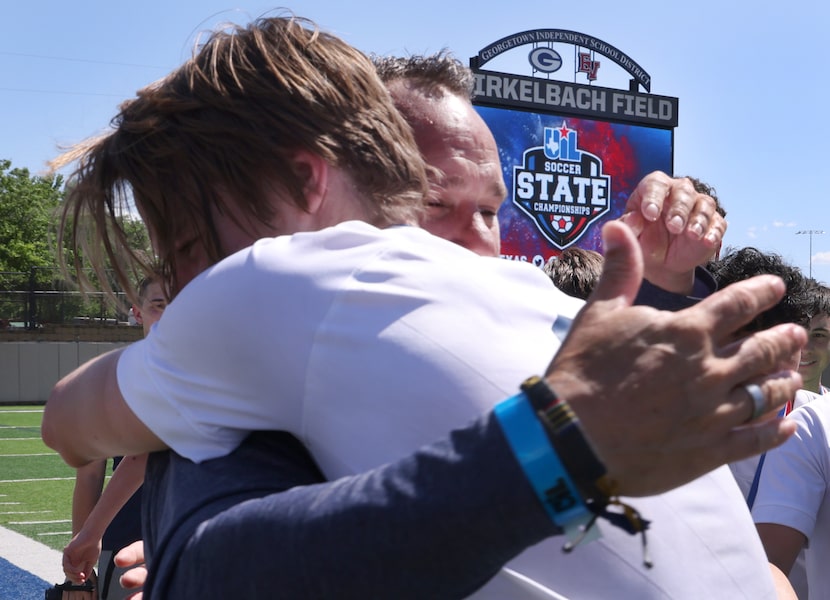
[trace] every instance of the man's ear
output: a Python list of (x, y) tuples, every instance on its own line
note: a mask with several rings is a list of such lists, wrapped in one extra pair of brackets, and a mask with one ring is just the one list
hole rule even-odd
[(134, 304), (133, 303), (132, 308), (133, 316), (135, 320), (139, 325), (143, 325), (143, 316), (140, 307)]
[(295, 155), (292, 161), (292, 166), (295, 172), (303, 182), (303, 193), (305, 198), (307, 213), (316, 214), (324, 203), (328, 187), (329, 164), (319, 155), (301, 149)]

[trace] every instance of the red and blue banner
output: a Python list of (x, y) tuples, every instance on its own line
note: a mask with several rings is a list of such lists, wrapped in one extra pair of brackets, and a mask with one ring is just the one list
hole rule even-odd
[[(484, 48), (471, 62), (476, 79), (474, 105), (493, 133), (499, 149), (502, 171), (508, 194), (499, 211), (503, 258), (528, 261), (540, 266), (569, 246), (601, 250), (600, 231), (604, 222), (620, 217), (630, 194), (642, 177), (655, 170), (673, 173), (673, 133), (678, 121), (678, 99), (650, 94), (651, 78), (642, 67), (621, 51), (597, 38), (566, 30), (543, 29), (508, 36)], [(481, 66), (502, 54), (525, 45), (533, 45), (526, 58), (532, 72), (530, 76), (483, 70)], [(625, 90), (594, 85), (603, 67), (602, 57), (609, 59), (631, 78)], [(573, 82), (551, 78), (560, 69), (572, 73)], [(563, 45), (573, 45), (573, 56), (560, 50)], [(563, 69), (569, 61), (571, 69)]]
[[(493, 132), (498, 148), (508, 196), (498, 213), (502, 235), (502, 255), (508, 259), (531, 261), (539, 265), (570, 245), (597, 250), (601, 248), (600, 231), (603, 222), (620, 217), (628, 197), (642, 177), (655, 170), (672, 173), (673, 130), (480, 106), (476, 108)], [(558, 155), (552, 148), (560, 148)]]

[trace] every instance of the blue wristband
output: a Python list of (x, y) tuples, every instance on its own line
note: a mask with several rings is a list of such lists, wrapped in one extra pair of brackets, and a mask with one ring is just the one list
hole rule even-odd
[(525, 394), (521, 393), (499, 403), (494, 409), (494, 413), (499, 422), (513, 452), (542, 505), (555, 524), (564, 530), (565, 534), (570, 538), (584, 534), (581, 528), (587, 524), (593, 516), (584, 503), (577, 489), (550, 443), (543, 426), (537, 418)]

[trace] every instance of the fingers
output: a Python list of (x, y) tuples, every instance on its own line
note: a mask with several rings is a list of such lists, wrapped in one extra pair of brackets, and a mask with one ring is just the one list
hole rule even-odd
[(86, 579), (94, 566), (90, 562), (82, 561), (80, 565), (76, 566), (65, 552), (62, 561), (62, 565), (63, 571), (67, 578), (74, 584), (82, 584)]
[(639, 235), (646, 222), (655, 222), (662, 216), (668, 232), (675, 235), (684, 233), (695, 239), (706, 238), (713, 247), (720, 243), (726, 230), (726, 222), (716, 211), (716, 203), (710, 196), (697, 192), (692, 182), (687, 178), (671, 178), (667, 174), (657, 171), (648, 175), (641, 180), (629, 198), (622, 219)]
[[(655, 171), (643, 178), (629, 197), (626, 204), (624, 220), (630, 218), (635, 222), (641, 218), (648, 222), (655, 222), (663, 212), (664, 203), (671, 190), (671, 178), (663, 172)], [(634, 232), (639, 233), (636, 228)]]
[(124, 589), (129, 590), (139, 588), (144, 585), (147, 577), (147, 569), (142, 566), (137, 566), (127, 571), (120, 577), (119, 582)]
[(783, 444), (797, 430), (797, 425), (794, 421), (784, 418), (773, 419), (734, 429), (730, 433), (724, 448), (728, 457), (728, 461), (732, 462), (760, 454)]
[(84, 569), (80, 569), (76, 570), (72, 569), (68, 569), (64, 566), (64, 573), (67, 579), (71, 581), (74, 585), (80, 585), (84, 583), (87, 579), (88, 575), (91, 571), (91, 567)]
[(801, 376), (795, 371), (783, 371), (751, 382), (744, 382), (734, 387), (728, 395), (728, 404), (720, 412), (731, 412), (732, 423), (739, 424), (751, 423), (776, 412), (789, 401), (793, 399), (796, 392), (802, 385)]
[(144, 553), (143, 540), (139, 540), (119, 550), (113, 558), (114, 562), (118, 567), (125, 568), (144, 563)]
[(721, 244), (728, 225), (726, 220), (722, 216), (716, 212), (716, 205), (714, 200), (710, 197), (699, 193), (698, 195), (695, 207), (690, 215), (687, 230), (695, 239), (705, 239), (708, 243), (714, 247)]
[(697, 476), (709, 471), (716, 465), (734, 462), (758, 455), (783, 444), (797, 430), (797, 424), (789, 419), (776, 417), (729, 430), (718, 442), (697, 448), (695, 454), (689, 454), (687, 468)]
[[(700, 202), (707, 197), (697, 193), (689, 180), (685, 179), (670, 179), (668, 193), (665, 192), (662, 215), (667, 229), (672, 234), (679, 235), (689, 230), (694, 238), (700, 239), (708, 229), (709, 220), (707, 214), (700, 210), (701, 206)], [(713, 201), (709, 199), (712, 204), (710, 213), (715, 211)], [(688, 229), (690, 225), (694, 226), (693, 230)], [(691, 220), (694, 214), (696, 219)]]
[(780, 278), (770, 275), (761, 275), (730, 285), (684, 311), (693, 316), (691, 320), (702, 324), (715, 335), (720, 335), (721, 339), (731, 338), (735, 332), (751, 321), (760, 313), (776, 304), (783, 296), (786, 290), (784, 282)]
[(746, 384), (742, 384), (739, 388), (744, 391), (749, 398), (750, 402), (750, 415), (747, 419), (747, 423), (753, 421), (767, 413), (770, 409), (767, 405), (767, 399), (761, 387), (755, 383), (750, 383)]
[[(147, 575), (147, 569), (143, 566), (144, 560), (144, 551), (143, 540), (139, 540), (118, 551), (113, 559), (116, 566), (129, 569), (119, 579), (120, 585), (127, 590), (137, 589), (144, 585)], [(140, 600), (141, 593), (129, 597)]]
[(726, 365), (733, 377), (732, 384), (744, 383), (761, 374), (774, 373), (780, 370), (788, 370), (796, 366), (799, 355), (807, 340), (807, 331), (798, 325), (787, 323), (763, 330), (715, 351), (726, 360)]
[(602, 230), (604, 261), (603, 272), (592, 294), (592, 302), (601, 301), (610, 301), (612, 305), (629, 306), (633, 301), (641, 284), (643, 269), (643, 261), (640, 249), (632, 231), (624, 224), (612, 221), (606, 224)]
[[(716, 203), (710, 196), (696, 192), (693, 186), (691, 196), (686, 197), (687, 205), (678, 205), (676, 209), (681, 210), (689, 209), (686, 218), (686, 233), (694, 239), (701, 239), (705, 237), (713, 244), (721, 241), (726, 229), (726, 220), (716, 212)], [(687, 178), (679, 181), (692, 184)]]
[(806, 331), (795, 324), (784, 324), (754, 334), (737, 342), (729, 344), (718, 352), (724, 359), (724, 370), (732, 387), (721, 410), (732, 414), (726, 424), (733, 426), (753, 421), (776, 410), (792, 399), (795, 393), (802, 385), (802, 379), (797, 371), (787, 369), (780, 371), (782, 365), (793, 364), (807, 338)]

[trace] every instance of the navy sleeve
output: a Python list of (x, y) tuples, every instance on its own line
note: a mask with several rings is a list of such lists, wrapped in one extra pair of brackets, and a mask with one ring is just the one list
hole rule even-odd
[[(331, 482), (300, 486), (277, 493), (254, 493), (245, 501), (225, 499), (185, 512), (172, 534), (177, 541), (162, 543), (153, 556), (151, 594), (154, 598), (302, 597), (309, 598), (459, 598), (470, 594), (491, 579), (503, 565), (527, 547), (559, 532), (542, 508), (513, 455), (496, 419), (491, 414), (404, 459), (365, 473)], [(191, 497), (199, 492), (186, 475), (197, 469), (221, 467), (222, 474), (269, 467), (274, 475), (274, 446), (258, 457), (256, 443), (249, 440), (244, 447), (229, 456), (197, 465), (166, 452), (163, 480), (174, 472)], [(296, 459), (291, 461), (299, 482), (302, 478)], [(252, 463), (264, 459), (257, 468)]]
[(717, 285), (713, 276), (703, 267), (697, 267), (695, 271), (695, 282), (692, 295), (686, 296), (669, 292), (655, 285), (644, 279), (633, 304), (649, 306), (663, 310), (677, 311), (694, 305), (704, 298), (714, 293), (717, 289)]

